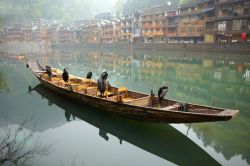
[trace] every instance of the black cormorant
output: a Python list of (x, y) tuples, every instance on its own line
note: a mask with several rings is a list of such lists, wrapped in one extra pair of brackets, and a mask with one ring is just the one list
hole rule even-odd
[(67, 71), (65, 70), (67, 69), (66, 67), (63, 71), (63, 72), (62, 76), (64, 81), (68, 83), (69, 75)]
[(86, 77), (87, 79), (91, 79), (92, 75), (92, 72), (90, 72), (92, 71), (88, 72)]
[(159, 101), (160, 105), (161, 103), (168, 91), (168, 86), (164, 86), (160, 88), (159, 87), (158, 93)]
[(106, 80), (108, 78), (108, 74), (105, 70), (101, 75), (101, 79)]
[(52, 70), (50, 66), (45, 66), (45, 69), (48, 74), (49, 77), (52, 77)]
[(103, 96), (104, 93), (106, 89), (106, 79), (108, 78), (108, 74), (106, 71), (102, 73), (100, 78), (99, 78), (97, 82), (98, 86), (98, 88), (102, 96)]

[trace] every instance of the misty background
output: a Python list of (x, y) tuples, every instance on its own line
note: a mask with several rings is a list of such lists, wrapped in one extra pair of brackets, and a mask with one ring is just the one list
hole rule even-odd
[(34, 21), (40, 18), (51, 20), (60, 20), (66, 22), (94, 18), (95, 13), (106, 12), (112, 12), (114, 16), (118, 17), (124, 14), (128, 14), (134, 11), (143, 10), (151, 7), (154, 5), (170, 2), (173, 3), (183, 3), (189, 0), (172, 0), (0, 0), (0, 25), (3, 25), (17, 23), (22, 23)]

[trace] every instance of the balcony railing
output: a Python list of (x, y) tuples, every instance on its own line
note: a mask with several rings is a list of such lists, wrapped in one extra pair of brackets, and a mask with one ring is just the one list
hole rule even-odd
[(177, 32), (173, 33), (172, 31), (172, 33), (168, 32), (164, 34), (169, 37), (177, 37), (178, 36)]
[(205, 28), (205, 33), (207, 33), (212, 34), (214, 31), (213, 27), (212, 29), (209, 29)]
[(121, 35), (124, 36), (132, 36), (132, 33), (130, 32), (121, 32)]
[(216, 33), (230, 34), (240, 34), (244, 32), (246, 33), (250, 33), (250, 30), (242, 30), (244, 29), (236, 30), (217, 30), (217, 29), (213, 31)]
[(175, 13), (168, 13), (167, 12), (166, 17), (174, 17), (178, 15)]
[(113, 32), (114, 30), (113, 26), (112, 28), (106, 28), (102, 30), (105, 32)]
[(189, 25), (194, 26), (201, 26), (205, 24), (205, 21), (203, 20), (188, 20), (190, 21), (186, 20), (185, 21), (181, 21), (179, 22), (179, 26), (191, 26)]
[(142, 32), (142, 36), (162, 36), (166, 33), (163, 31), (160, 31), (156, 32)]
[(244, 1), (246, 0), (217, 0), (215, 3), (216, 5), (228, 3), (232, 3)]
[(187, 33), (179, 33), (179, 36), (182, 37), (199, 37), (204, 35), (204, 33), (194, 33), (196, 32), (190, 33), (191, 32)]
[(156, 23), (154, 24), (145, 24), (143, 25), (142, 23), (142, 29), (149, 29), (162, 28), (166, 26), (162, 23)]
[(148, 16), (146, 17), (141, 17), (141, 21), (143, 22), (150, 21), (159, 20), (163, 20), (167, 17), (163, 16)]
[(170, 23), (166, 24), (166, 27), (177, 27), (178, 24), (176, 23)]
[(250, 13), (245, 13), (243, 14), (221, 14), (216, 17), (215, 20), (227, 19), (240, 18), (249, 18), (250, 17)]
[(202, 12), (202, 9), (197, 9), (199, 10), (185, 11), (180, 11), (180, 16), (189, 15), (197, 14)]
[(205, 17), (205, 21), (207, 22), (211, 22), (214, 21), (214, 17)]
[(103, 38), (110, 39), (111, 38), (115, 38), (115, 35), (103, 35)]

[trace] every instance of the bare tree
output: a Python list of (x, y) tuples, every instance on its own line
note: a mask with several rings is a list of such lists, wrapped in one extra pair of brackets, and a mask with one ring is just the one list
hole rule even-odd
[(0, 139), (0, 165), (3, 166), (11, 166), (15, 165), (18, 166), (27, 165), (29, 161), (33, 158), (38, 155), (47, 155), (49, 152), (49, 146), (42, 146), (39, 142), (37, 138), (33, 146), (28, 148), (27, 144), (28, 144), (33, 141), (32, 140), (34, 135), (34, 128), (30, 131), (24, 131), (24, 125), (30, 120), (26, 118), (17, 128), (13, 131), (7, 121), (5, 121), (6, 125), (2, 128), (3, 130), (3, 134), (1, 134)]

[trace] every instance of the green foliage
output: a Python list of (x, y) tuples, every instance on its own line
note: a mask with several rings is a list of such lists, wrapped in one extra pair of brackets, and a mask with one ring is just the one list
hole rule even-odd
[(147, 9), (155, 5), (161, 4), (165, 3), (170, 2), (173, 4), (178, 4), (179, 2), (179, 0), (142, 0), (144, 1), (140, 0), (119, 0), (117, 4), (115, 5), (121, 5), (122, 3), (122, 13), (124, 14), (128, 14), (133, 12), (134, 11), (142, 10)]
[(179, 0), (180, 5), (181, 4), (185, 4), (188, 3), (195, 2), (195, 0)]

